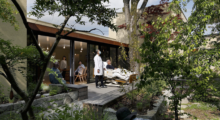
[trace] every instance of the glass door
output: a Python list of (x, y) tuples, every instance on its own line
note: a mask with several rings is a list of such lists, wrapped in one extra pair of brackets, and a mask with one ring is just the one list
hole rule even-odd
[(89, 69), (90, 75), (89, 73), (90, 77), (89, 75), (90, 83), (95, 82), (94, 69), (94, 58), (96, 54), (96, 50), (98, 49), (98, 45), (90, 44), (89, 47), (90, 48), (89, 55), (89, 62), (90, 66), (89, 64)]

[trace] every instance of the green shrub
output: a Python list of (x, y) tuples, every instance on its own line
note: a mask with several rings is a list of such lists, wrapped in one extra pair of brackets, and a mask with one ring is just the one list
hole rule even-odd
[(55, 95), (58, 93), (57, 90), (50, 90), (49, 94), (50, 96)]
[[(56, 114), (50, 114), (50, 115), (46, 117), (46, 119), (42, 116), (44, 116), (44, 114), (40, 114), (37, 116), (37, 120), (45, 120), (49, 119), (54, 120), (95, 120), (97, 116), (96, 116), (97, 111), (93, 109), (89, 108), (86, 109), (86, 108), (81, 109), (80, 106), (76, 105), (70, 106), (72, 105), (68, 106), (70, 105), (65, 105), (63, 106), (58, 108), (52, 109), (54, 110)], [(102, 118), (102, 120), (108, 120), (108, 114), (105, 114)]]
[(49, 86), (43, 83), (42, 83), (40, 87), (40, 90), (47, 92), (49, 91)]

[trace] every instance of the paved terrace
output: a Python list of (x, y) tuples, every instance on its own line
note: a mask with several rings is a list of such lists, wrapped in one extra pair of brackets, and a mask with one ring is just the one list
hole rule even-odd
[(88, 99), (92, 98), (93, 97), (99, 96), (100, 95), (105, 94), (111, 91), (116, 90), (121, 88), (117, 87), (109, 87), (109, 86), (106, 88), (96, 88), (96, 87), (95, 83), (92, 83), (88, 84), (81, 84), (84, 85), (88, 86)]

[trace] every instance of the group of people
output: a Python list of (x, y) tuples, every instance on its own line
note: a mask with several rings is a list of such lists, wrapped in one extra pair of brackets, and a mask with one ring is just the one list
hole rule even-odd
[[(96, 53), (97, 53), (95, 57), (94, 56), (94, 61), (95, 65), (94, 72), (96, 84), (96, 88), (106, 88), (106, 87), (103, 82), (103, 70), (105, 70), (105, 68), (103, 68), (103, 63), (102, 59), (100, 55), (101, 55), (101, 51), (99, 50), (97, 50)], [(63, 57), (60, 63), (61, 63), (60, 66), (60, 70), (58, 69), (59, 67), (59, 63), (57, 62), (53, 63), (53, 67), (54, 68), (50, 69), (58, 74), (58, 78), (61, 78), (63, 83), (65, 84), (66, 83), (65, 79), (64, 81), (66, 72), (67, 67), (67, 63), (66, 58), (64, 55)], [(82, 63), (83, 62), (79, 61), (79, 65), (77, 69), (76, 69), (74, 73), (75, 73), (74, 75), (82, 74), (82, 70), (86, 68), (85, 67)], [(59, 84), (59, 82), (56, 77), (52, 74), (50, 74), (49, 77), (51, 83), (54, 84)], [(108, 69), (117, 69), (115, 68), (111, 65), (111, 61), (109, 60), (107, 60), (107, 64), (109, 64), (105, 67)], [(101, 86), (98, 85), (98, 82), (101, 81)], [(62, 75), (61, 73), (62, 71)]]
[[(66, 84), (65, 78), (67, 67), (67, 63), (66, 58), (64, 55), (60, 63), (60, 70), (58, 69), (59, 67), (59, 63), (57, 62), (53, 63), (53, 67), (50, 69), (54, 72), (57, 72), (55, 73), (59, 75), (56, 77), (60, 78), (62, 83), (65, 84)], [(79, 65), (77, 69), (75, 71), (75, 75), (82, 74), (82, 69), (86, 68), (85, 67), (82, 63), (83, 62), (79, 61)], [(55, 74), (51, 74), (50, 72), (49, 77), (51, 84), (60, 84), (59, 80), (53, 75)]]
[[(101, 88), (99, 87), (103, 88), (107, 88), (106, 87), (103, 82), (103, 70), (105, 70), (104, 66), (103, 68), (103, 63), (102, 59), (100, 55), (101, 55), (101, 51), (99, 50), (95, 51), (97, 52), (96, 56), (94, 57), (94, 61), (95, 65), (94, 72), (96, 84), (96, 88)], [(117, 69), (115, 68), (111, 65), (111, 61), (109, 60), (107, 60), (107, 64), (108, 64), (106, 67), (106, 69), (114, 69), (112, 70)], [(98, 82), (101, 81), (101, 86), (98, 85)]]

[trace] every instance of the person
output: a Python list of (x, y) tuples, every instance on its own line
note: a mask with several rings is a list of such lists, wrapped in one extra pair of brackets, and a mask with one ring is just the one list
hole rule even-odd
[(96, 88), (100, 88), (100, 86), (98, 86), (99, 79), (101, 82), (101, 87), (103, 88), (107, 86), (104, 86), (103, 81), (103, 62), (101, 56), (100, 58), (101, 51), (100, 50), (96, 50), (96, 54), (97, 53), (95, 57), (94, 56), (94, 61), (95, 65), (94, 72), (96, 84)]
[(67, 65), (66, 57), (64, 55), (61, 62), (60, 69), (61, 69), (63, 78), (65, 78)]
[(131, 113), (129, 109), (127, 107), (123, 107), (117, 110), (119, 111), (116, 112), (116, 116), (118, 120), (148, 120), (150, 119), (137, 118), (136, 116), (137, 112), (135, 112)]
[(81, 61), (79, 61), (79, 65), (75, 72), (75, 75), (82, 74), (82, 70), (85, 69), (84, 63), (83, 65)]
[(114, 69), (112, 70), (117, 69), (115, 68), (111, 65), (111, 61), (109, 60), (107, 60), (107, 64), (106, 69)]
[[(54, 72), (56, 72), (57, 75), (58, 73), (58, 78), (61, 78), (61, 82), (64, 84), (66, 84), (66, 82), (63, 78), (63, 77), (60, 72), (58, 68), (59, 67), (59, 63), (58, 62), (54, 62), (56, 63), (53, 63), (53, 66), (51, 70)], [(49, 77), (51, 84), (60, 84), (59, 80), (55, 78), (57, 77), (53, 76), (55, 75), (50, 73), (49, 76)]]

